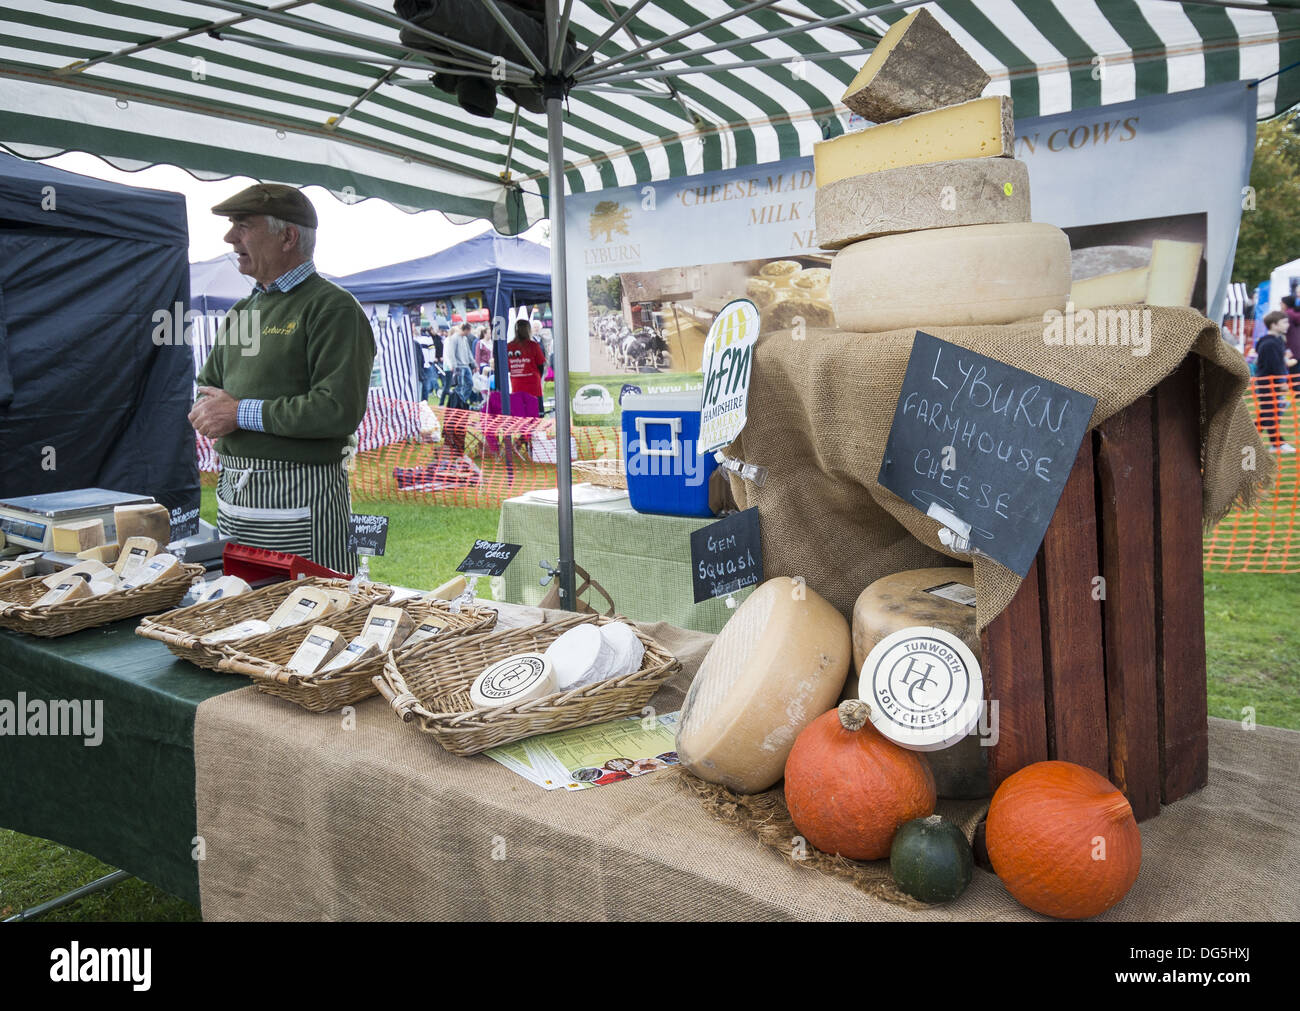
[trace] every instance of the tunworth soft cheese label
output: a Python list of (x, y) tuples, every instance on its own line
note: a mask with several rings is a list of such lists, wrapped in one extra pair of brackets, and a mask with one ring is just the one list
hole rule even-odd
[(712, 324), (704, 344), (702, 370), (704, 377), (700, 437), (701, 453), (713, 452), (728, 445), (739, 435), (747, 420), (747, 402), (754, 347), (760, 328), (760, 315), (754, 303), (746, 299), (737, 299), (725, 305)]

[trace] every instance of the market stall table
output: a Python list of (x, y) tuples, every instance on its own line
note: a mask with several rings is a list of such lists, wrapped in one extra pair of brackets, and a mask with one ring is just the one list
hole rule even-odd
[(193, 729), (197, 705), (207, 698), (245, 686), (245, 680), (200, 669), (173, 656), (162, 644), (134, 636), (134, 618), (49, 640), (0, 630), (0, 700), (13, 703), (21, 720), (20, 702), (89, 701), (93, 721), (96, 703), (102, 703), (101, 742), (93, 745), (85, 736), (18, 736), (14, 728), (0, 734), (0, 826), (81, 849), (191, 902), (199, 902), (199, 883), (194, 856), (195, 834)]
[[(611, 594), (619, 613), (636, 621), (662, 621), (683, 629), (718, 632), (731, 614), (722, 598), (693, 604), (690, 534), (715, 519), (644, 514), (633, 509), (626, 493), (603, 501), (580, 503), (575, 496), (574, 533), (578, 563)], [(538, 563), (544, 560), (554, 565), (557, 554), (557, 505), (539, 492), (504, 501), (501, 509), (498, 540), (523, 546), (502, 578), (502, 600), (537, 606), (547, 591), (538, 583), (545, 573)], [(598, 595), (583, 596), (599, 609), (605, 606)], [(750, 590), (735, 594), (742, 601)]]
[[(671, 769), (581, 792), (543, 791), (485, 756), (453, 757), (375, 698), (357, 705), (353, 719), (336, 714), (313, 715), (250, 689), (212, 699), (201, 705), (195, 731), (198, 823), (209, 848), (200, 869), (204, 918), (218, 920), (370, 919), (961, 920), (1043, 919), (1015, 903), (994, 876), (981, 870), (959, 901), (917, 912), (869, 898), (844, 880), (788, 865), (780, 855), (736, 827), (713, 820)], [(1212, 719), (1210, 785), (1143, 825), (1142, 873), (1127, 898), (1100, 918), (1111, 920), (1293, 919), (1300, 911), (1300, 886), (1291, 870), (1300, 853), (1293, 827), (1300, 815), (1300, 783), (1280, 770), (1294, 768), (1300, 733)], [(675, 710), (712, 637), (661, 625), (643, 627), (682, 660), (684, 669), (651, 701), (659, 713)]]

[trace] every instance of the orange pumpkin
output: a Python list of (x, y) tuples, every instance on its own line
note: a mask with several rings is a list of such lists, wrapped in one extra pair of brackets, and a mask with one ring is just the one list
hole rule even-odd
[(1078, 764), (1060, 761), (1046, 761), (1028, 765), (1005, 780), (994, 794), (986, 822), (986, 847), (995, 871), (1013, 897), (1028, 908), (1057, 918), (1076, 919), (1096, 916), (1122, 900), (1140, 873), (1141, 836), (1129, 802), (1106, 778)]
[(850, 699), (817, 718), (798, 735), (785, 766), (785, 797), (792, 820), (800, 833), (817, 849), (855, 859), (870, 860), (888, 858), (896, 830), (907, 822), (933, 814), (936, 798), (934, 778), (924, 758), (887, 740), (868, 722), (869, 706), (861, 700)]

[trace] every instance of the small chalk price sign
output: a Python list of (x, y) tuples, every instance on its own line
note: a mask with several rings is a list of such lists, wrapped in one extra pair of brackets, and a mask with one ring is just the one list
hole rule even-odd
[(461, 573), (494, 577), (503, 575), (516, 554), (521, 550), (522, 545), (482, 540), (476, 540), (474, 546), (464, 560), (457, 567), (457, 571)]
[(734, 593), (746, 587), (760, 583), (763, 579), (762, 556), (758, 510), (750, 508), (691, 532), (692, 572), (695, 603)]
[(352, 514), (349, 519), (348, 536), (348, 548), (350, 552), (368, 556), (384, 556), (389, 522), (389, 517), (381, 515), (359, 514)]
[(1071, 471), (1096, 403), (1094, 398), (1044, 378), (918, 331), (914, 340), (878, 478), (879, 484), (952, 529), (968, 526), (969, 549), (990, 556), (1023, 578), (1034, 560)]

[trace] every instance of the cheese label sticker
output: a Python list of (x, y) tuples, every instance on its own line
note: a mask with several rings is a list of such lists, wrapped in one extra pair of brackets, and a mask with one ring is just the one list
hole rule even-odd
[(983, 707), (983, 682), (978, 660), (959, 638), (941, 628), (918, 626), (896, 631), (885, 637), (869, 653), (860, 672), (860, 696), (871, 708), (870, 719), (877, 730), (896, 743), (911, 750), (934, 751), (955, 745), (977, 726)]
[(925, 590), (925, 592), (951, 601), (971, 607), (976, 607), (976, 592), (974, 587), (958, 582), (949, 582)]
[(716, 451), (728, 445), (739, 435), (747, 420), (747, 404), (754, 346), (760, 330), (760, 317), (756, 305), (748, 299), (737, 299), (725, 305), (713, 321), (704, 344), (702, 363), (704, 382), (700, 434), (700, 453)]
[(502, 700), (511, 698), (529, 689), (545, 676), (545, 659), (539, 655), (525, 654), (502, 661), (485, 671), (474, 688), (485, 698), (491, 700)]

